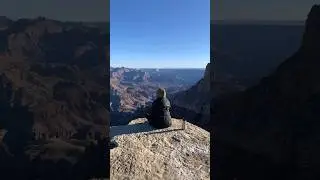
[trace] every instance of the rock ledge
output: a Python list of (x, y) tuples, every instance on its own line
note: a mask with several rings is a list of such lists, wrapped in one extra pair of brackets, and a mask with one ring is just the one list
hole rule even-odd
[(193, 180), (200, 179), (198, 180), (210, 179), (210, 137), (209, 132), (187, 122), (185, 125), (186, 129), (182, 130), (182, 120), (173, 119), (173, 125), (169, 128), (158, 130), (153, 129), (147, 124), (146, 119), (136, 119), (126, 126), (119, 126), (111, 127), (111, 136), (114, 136), (120, 147), (111, 150), (111, 158), (110, 162), (111, 168), (111, 179), (117, 180), (128, 179), (136, 180), (149, 179), (155, 180), (157, 179), (174, 180), (176, 179)]

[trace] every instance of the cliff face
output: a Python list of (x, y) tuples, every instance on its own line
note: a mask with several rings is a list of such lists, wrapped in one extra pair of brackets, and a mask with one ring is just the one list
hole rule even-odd
[(213, 66), (211, 63), (208, 63), (205, 70), (204, 77), (196, 84), (189, 89), (178, 93), (172, 98), (173, 110), (173, 116), (180, 116), (198, 125), (202, 126), (208, 123), (210, 119), (210, 101), (211, 97), (210, 90), (210, 85), (211, 79), (214, 75), (211, 75), (211, 70)]
[[(188, 90), (177, 93), (172, 100), (174, 105), (175, 105), (189, 109), (194, 111), (198, 113), (199, 112), (201, 111), (201, 107), (202, 105), (205, 101), (205, 95), (209, 95), (210, 89), (210, 74), (209, 76), (210, 70), (210, 63), (209, 63), (206, 68), (205, 72), (204, 77)], [(203, 94), (200, 97), (199, 94)]]
[[(37, 138), (57, 136), (57, 134), (69, 137), (78, 133), (84, 128), (89, 129), (95, 129), (108, 124), (108, 111), (109, 103), (108, 99), (109, 95), (108, 75), (105, 74), (104, 69), (109, 60), (108, 54), (107, 50), (109, 46), (108, 38), (109, 36), (108, 32), (103, 32), (96, 28), (66, 23), (42, 18), (36, 19), (22, 19), (15, 21), (10, 21), (5, 24), (6, 28), (0, 29), (0, 60), (0, 92), (1, 104), (0, 111), (11, 112), (14, 108), (17, 113), (1, 113), (0, 127), (9, 130), (8, 135), (24, 127), (26, 131), (34, 132)], [(22, 111), (23, 108), (28, 111), (29, 116), (23, 118)], [(22, 124), (28, 124), (28, 126), (19, 126)]]
[(150, 79), (150, 75), (146, 72), (141, 71), (141, 70), (125, 68), (111, 68), (110, 72), (111, 76), (110, 79), (111, 97), (110, 101), (112, 109), (115, 113), (124, 112), (134, 112), (137, 108), (146, 104), (151, 99), (150, 95), (150, 91), (154, 91), (155, 88), (149, 87), (153, 84), (148, 85)]
[(318, 129), (320, 115), (316, 108), (320, 106), (320, 94), (319, 71), (320, 65), (319, 61), (320, 57), (319, 49), (320, 45), (320, 6), (316, 5), (312, 7), (305, 25), (306, 26), (301, 46), (298, 51), (278, 67), (276, 71), (269, 76), (261, 80), (259, 84), (243, 92), (237, 93), (231, 96), (218, 99), (215, 103), (212, 125), (216, 140), (227, 142), (252, 152), (258, 153), (266, 155), (275, 162), (290, 162), (293, 166), (296, 178), (305, 177), (304, 170), (308, 168), (310, 176), (316, 175), (320, 159), (320, 155), (317, 153), (320, 149), (318, 141), (320, 137)]
[(186, 123), (186, 130), (181, 130), (182, 121), (177, 119), (173, 119), (173, 126), (167, 129), (156, 130), (152, 128), (147, 124), (145, 119), (137, 119), (132, 121), (129, 125), (114, 127), (111, 128), (111, 135), (115, 136), (115, 138), (119, 145), (120, 146), (111, 150), (110, 158), (111, 172), (110, 170), (111, 179), (124, 179), (128, 178), (136, 180), (151, 179), (173, 179), (200, 180), (210, 179), (210, 133), (189, 123)]

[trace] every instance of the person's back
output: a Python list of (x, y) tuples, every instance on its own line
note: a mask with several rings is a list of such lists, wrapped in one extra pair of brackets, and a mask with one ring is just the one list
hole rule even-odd
[(157, 98), (152, 104), (151, 113), (148, 119), (151, 125), (155, 127), (156, 128), (166, 128), (170, 126), (171, 126), (172, 121), (171, 123), (170, 106), (171, 108), (170, 102), (166, 97), (166, 95), (165, 90), (160, 88), (157, 92)]

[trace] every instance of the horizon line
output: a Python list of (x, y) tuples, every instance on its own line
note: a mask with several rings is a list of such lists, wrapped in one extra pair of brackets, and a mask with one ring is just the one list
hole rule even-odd
[(66, 19), (59, 19), (51, 17), (45, 16), (40, 16), (42, 15), (30, 17), (11, 17), (4, 15), (0, 15), (0, 18), (7, 18), (7, 19), (12, 21), (16, 21), (24, 19), (31, 20), (36, 20), (40, 18), (45, 18), (43, 19), (48, 20), (64, 22), (68, 23), (68, 22), (85, 23), (110, 23), (110, 20), (86, 20), (72, 19), (74, 20)]
[(210, 20), (210, 24), (247, 24), (259, 24), (276, 25), (291, 25), (289, 24), (297, 25), (304, 25), (304, 24), (306, 20), (272, 20), (268, 20), (262, 19), (264, 20), (254, 19), (223, 19), (225, 20), (219, 19), (215, 19), (217, 20)]
[(229, 18), (231, 19), (212, 19), (209, 21), (273, 21), (277, 22), (282, 21), (290, 21), (288, 22), (295, 21), (303, 21), (306, 19), (294, 19), (296, 20), (290, 19), (292, 20), (288, 19), (287, 20), (285, 19), (233, 19)]
[(137, 67), (121, 66), (110, 66), (110, 68), (121, 68), (136, 69), (205, 69), (205, 67), (159, 67), (161, 68), (157, 67)]

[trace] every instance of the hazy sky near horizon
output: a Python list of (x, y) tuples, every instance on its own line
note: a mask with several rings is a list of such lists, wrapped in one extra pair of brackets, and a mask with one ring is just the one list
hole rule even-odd
[(109, 0), (0, 0), (0, 16), (6, 16), (12, 19), (25, 18), (34, 18), (39, 16), (43, 16), (52, 19), (64, 21), (109, 21)]
[(204, 68), (210, 60), (210, 0), (116, 0), (110, 0), (110, 65), (116, 67), (122, 66), (136, 68)]
[(313, 4), (320, 3), (318, 0), (211, 0), (211, 20), (305, 20), (309, 11), (310, 11)]

